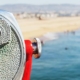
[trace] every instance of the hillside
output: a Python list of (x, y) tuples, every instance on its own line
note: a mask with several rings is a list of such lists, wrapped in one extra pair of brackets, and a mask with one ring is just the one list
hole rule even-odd
[(56, 4), (42, 5), (36, 5), (22, 4), (10, 4), (12, 5), (8, 4), (6, 5), (1, 5), (0, 8), (1, 9), (13, 12), (26, 12), (24, 11), (29, 12), (33, 12), (46, 11), (67, 11), (71, 12), (76, 11), (80, 11), (80, 5), (76, 5), (66, 4)]

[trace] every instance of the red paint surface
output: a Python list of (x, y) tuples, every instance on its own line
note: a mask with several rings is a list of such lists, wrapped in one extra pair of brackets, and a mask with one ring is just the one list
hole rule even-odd
[(26, 52), (26, 59), (25, 68), (22, 80), (30, 80), (31, 71), (32, 67), (32, 55), (33, 51), (32, 44), (30, 40), (25, 40)]

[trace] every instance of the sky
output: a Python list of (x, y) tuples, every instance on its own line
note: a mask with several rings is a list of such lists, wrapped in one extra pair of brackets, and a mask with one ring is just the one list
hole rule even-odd
[(1, 0), (0, 3), (0, 5), (11, 4), (17, 4), (21, 3), (30, 4), (40, 5), (45, 4), (65, 4), (63, 3), (68, 4), (77, 4), (75, 5), (79, 4), (78, 5), (80, 4), (80, 0)]

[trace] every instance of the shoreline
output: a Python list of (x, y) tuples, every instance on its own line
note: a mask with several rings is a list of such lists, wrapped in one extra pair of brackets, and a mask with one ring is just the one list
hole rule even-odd
[(67, 18), (64, 17), (62, 18), (58, 18), (46, 20), (42, 20), (30, 19), (32, 20), (24, 19), (17, 19), (18, 23), (20, 26), (20, 28), (22, 32), (24, 39), (28, 39), (36, 37), (43, 36), (43, 35), (51, 32), (56, 33), (61, 32), (72, 31), (76, 30), (80, 28), (79, 25), (80, 27), (80, 17), (65, 17)]
[[(46, 31), (46, 32), (44, 30), (41, 30), (41, 32), (40, 31), (24, 32), (22, 33), (23, 34), (24, 39), (30, 39), (30, 38), (34, 38), (34, 37), (40, 37), (48, 33), (62, 33), (62, 32), (71, 32), (80, 29), (80, 27), (78, 27), (76, 28), (76, 27), (73, 27), (73, 28), (68, 28), (65, 30), (65, 28), (63, 28), (59, 30), (59, 28), (56, 28), (56, 29), (50, 31)], [(42, 33), (41, 33), (42, 32)]]

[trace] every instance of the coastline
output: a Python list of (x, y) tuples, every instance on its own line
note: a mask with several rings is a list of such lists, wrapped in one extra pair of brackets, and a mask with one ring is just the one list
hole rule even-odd
[(80, 28), (80, 17), (64, 17), (62, 18), (58, 18), (46, 20), (42, 20), (32, 19), (17, 19), (18, 22), (20, 26), (20, 28), (22, 32), (24, 39), (28, 39), (41, 36), (47, 33), (52, 32), (56, 33), (59, 32), (74, 31)]

